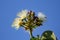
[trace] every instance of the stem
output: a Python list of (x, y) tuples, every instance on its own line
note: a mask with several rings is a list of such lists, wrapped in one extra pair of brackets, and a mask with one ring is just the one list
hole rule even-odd
[(32, 30), (32, 28), (30, 28), (30, 36), (33, 37)]

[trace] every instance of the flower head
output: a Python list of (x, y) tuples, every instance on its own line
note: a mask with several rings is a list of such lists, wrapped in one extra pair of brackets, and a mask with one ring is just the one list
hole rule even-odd
[(45, 19), (46, 16), (40, 12), (39, 12), (38, 16), (35, 16), (35, 12), (34, 12), (30, 10), (31, 11), (25, 10), (23, 10), (16, 15), (19, 17), (15, 19), (12, 26), (16, 28), (17, 29), (21, 28), (19, 27), (21, 26), (25, 28), (25, 30), (31, 30), (32, 29), (33, 31), (33, 28), (37, 28), (35, 27), (42, 25), (42, 23)]
[(28, 10), (23, 10), (16, 15), (19, 17), (21, 18), (19, 19), (23, 19), (27, 16)]
[(23, 10), (17, 14), (18, 18), (15, 18), (14, 23), (13, 21), (12, 27), (15, 27), (15, 29), (19, 29), (21, 25), (22, 26), (23, 25), (23, 21), (22, 21), (25, 17), (26, 19), (27, 13), (29, 11), (25, 10)]
[(12, 27), (16, 27), (14, 28), (19, 29), (22, 23), (22, 20), (20, 18), (16, 18), (13, 23), (12, 26)]
[(38, 13), (38, 18), (43, 21), (47, 20), (46, 19), (46, 16), (41, 12)]

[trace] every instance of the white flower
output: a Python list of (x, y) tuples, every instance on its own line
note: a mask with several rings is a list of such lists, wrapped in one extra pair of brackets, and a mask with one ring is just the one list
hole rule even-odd
[(23, 19), (27, 16), (28, 11), (27, 10), (23, 10), (17, 14), (18, 18), (15, 19), (12, 25), (13, 28), (14, 26), (16, 30), (17, 29), (18, 30), (22, 24), (23, 23), (22, 20)]
[(47, 20), (46, 19), (46, 16), (41, 12), (38, 13), (38, 18), (43, 21)]
[(26, 17), (28, 12), (28, 10), (23, 10), (16, 15), (22, 19)]
[(20, 27), (20, 25), (22, 22), (20, 18), (16, 18), (13, 23), (12, 26), (13, 28), (14, 26), (16, 30), (17, 28), (17, 31)]

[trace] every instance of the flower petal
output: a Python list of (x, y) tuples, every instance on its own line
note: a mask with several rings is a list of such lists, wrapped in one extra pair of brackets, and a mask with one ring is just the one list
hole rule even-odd
[(12, 26), (12, 27), (16, 27), (14, 28), (19, 29), (20, 25), (21, 21), (22, 22), (20, 18), (16, 18), (13, 23)]
[(28, 10), (23, 10), (16, 15), (22, 19), (26, 17), (28, 12)]
[(42, 20), (42, 21), (46, 20), (46, 16), (41, 12), (38, 13), (38, 18)]

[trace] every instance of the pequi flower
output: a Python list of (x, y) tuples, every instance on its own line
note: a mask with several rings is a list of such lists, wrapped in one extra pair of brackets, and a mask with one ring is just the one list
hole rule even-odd
[(38, 13), (38, 18), (43, 21), (47, 20), (46, 19), (46, 16), (41, 12)]
[(23, 10), (16, 15), (21, 18), (22, 19), (23, 19), (27, 16), (28, 10)]
[(15, 19), (12, 25), (12, 27), (16, 27), (14, 28), (19, 29), (21, 25), (22, 26), (23, 25), (23, 21), (22, 21), (26, 16), (28, 11), (27, 10), (23, 10), (17, 14), (18, 18)]
[(23, 23), (21, 19), (20, 18), (16, 18), (13, 23), (12, 26), (13, 28), (14, 26), (16, 30), (17, 29), (18, 30), (22, 24)]
[(42, 22), (45, 20), (46, 16), (40, 12), (39, 12), (38, 16), (35, 16), (35, 12), (34, 12), (30, 10), (31, 11), (25, 10), (23, 10), (17, 14), (18, 18), (14, 19), (16, 20), (14, 21), (12, 26), (16, 28), (17, 29), (21, 28), (19, 27), (21, 26), (25, 28), (25, 30), (32, 30), (38, 26), (42, 25)]
[(39, 12), (38, 16), (35, 16), (35, 12), (34, 12), (30, 10), (31, 11), (25, 10), (23, 10), (17, 14), (18, 18), (15, 19), (12, 25), (12, 27), (16, 27), (14, 28), (19, 29), (20, 27), (24, 27), (24, 29), (30, 32), (30, 36), (33, 37), (32, 33), (33, 29), (37, 27), (38, 26), (42, 25), (42, 22), (45, 20), (46, 16), (40, 12)]

